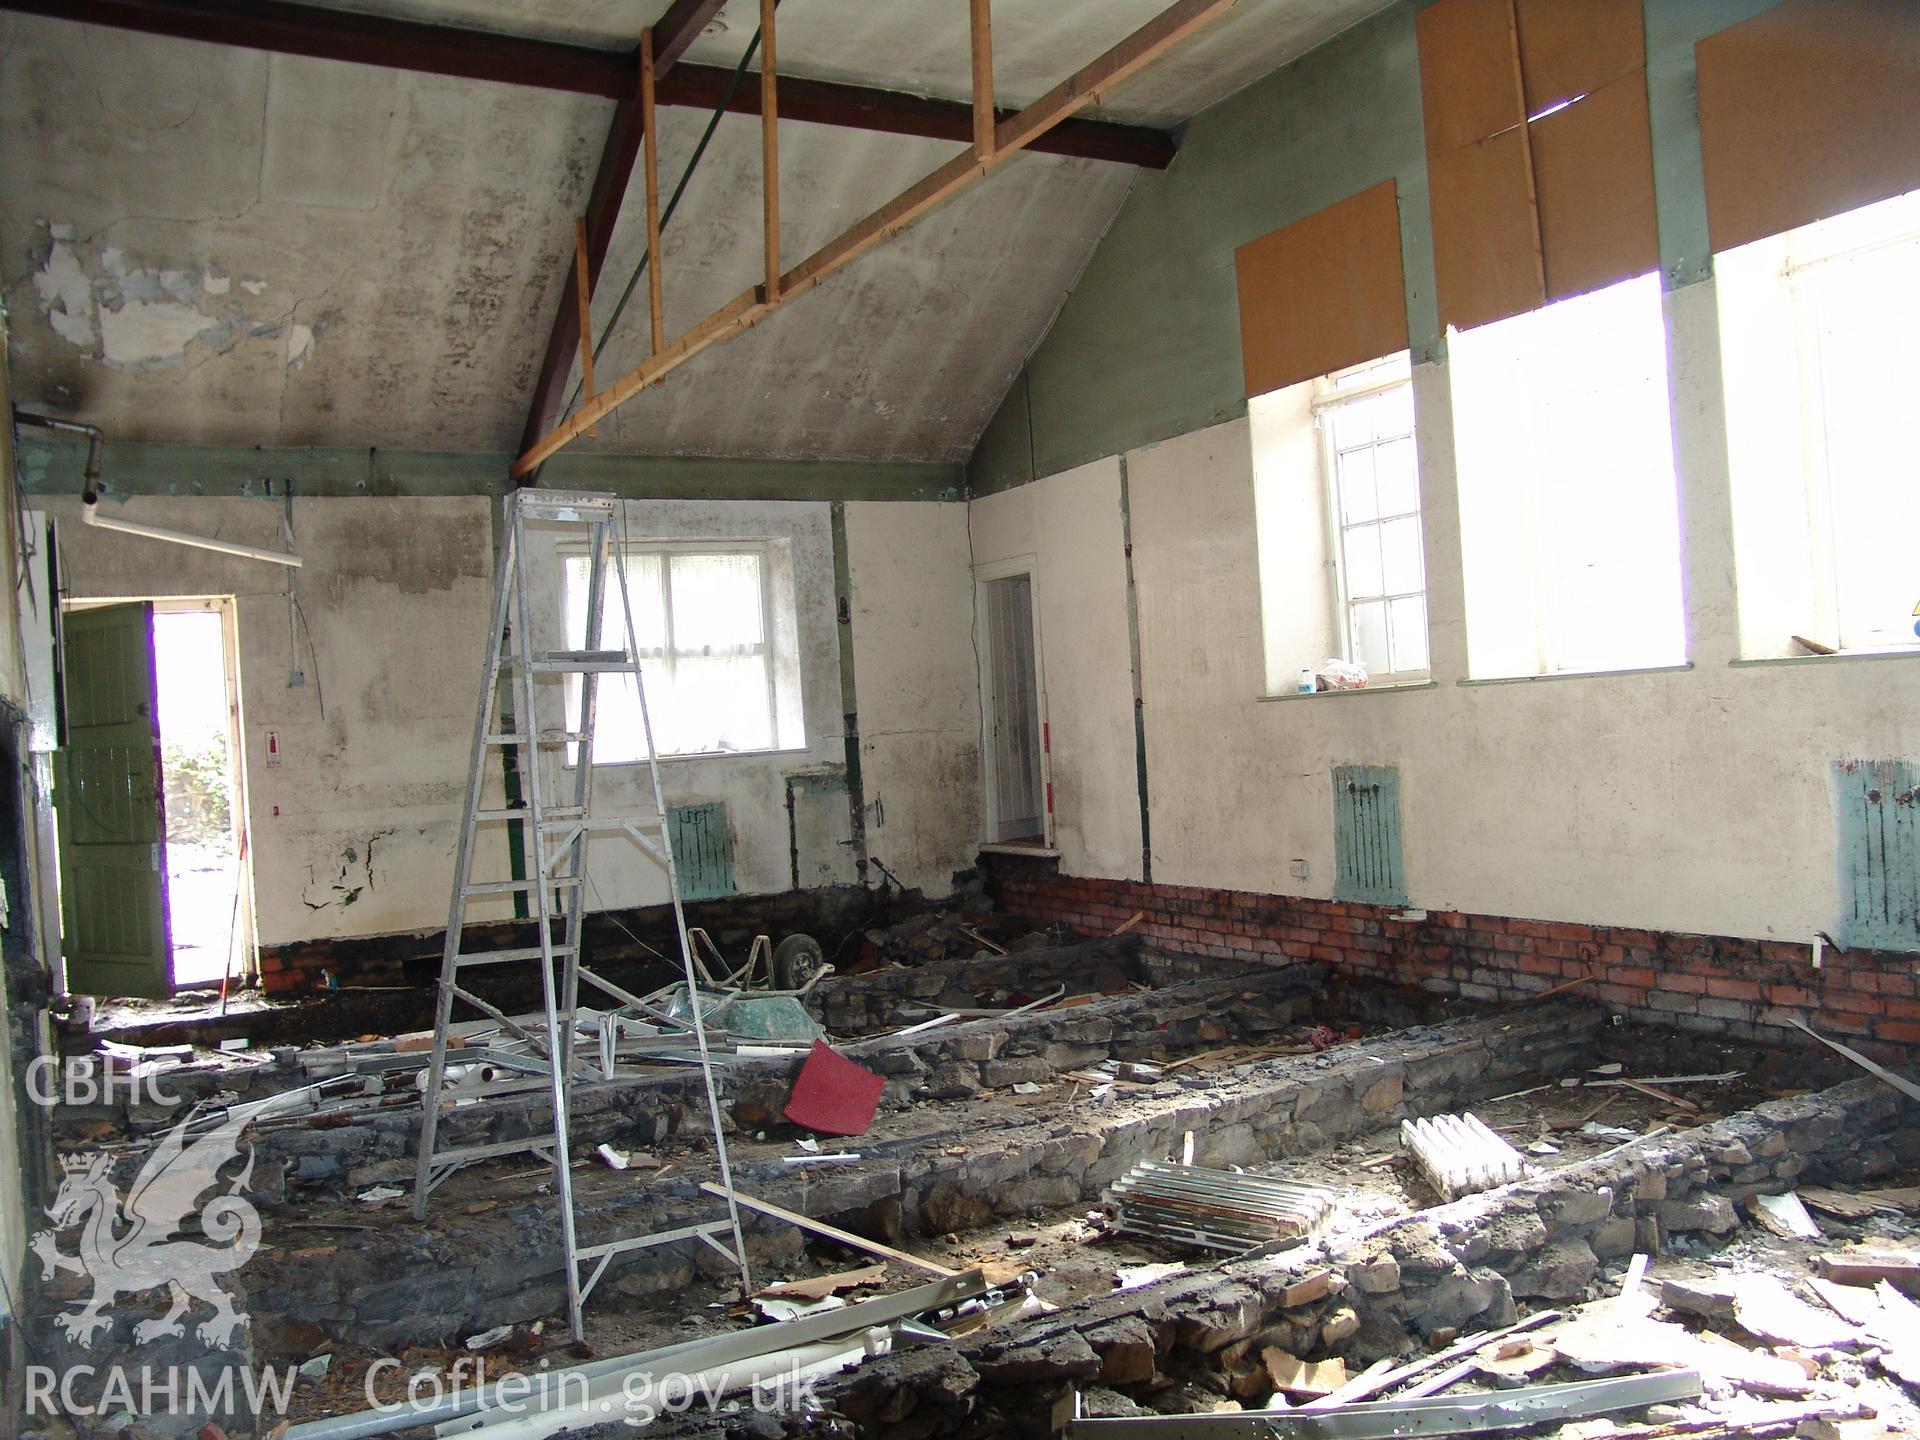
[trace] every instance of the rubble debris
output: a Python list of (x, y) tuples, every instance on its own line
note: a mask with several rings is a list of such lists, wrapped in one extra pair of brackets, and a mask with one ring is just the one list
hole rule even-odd
[(782, 1112), (787, 1120), (820, 1133), (841, 1136), (858, 1136), (871, 1128), (885, 1084), (885, 1078), (848, 1060), (823, 1041), (814, 1041)]
[(1262, 1351), (1261, 1358), (1274, 1389), (1281, 1394), (1293, 1398), (1317, 1399), (1333, 1394), (1345, 1385), (1347, 1377), (1344, 1361), (1337, 1357), (1321, 1361), (1304, 1361), (1277, 1347), (1267, 1347)]
[(848, 1289), (863, 1288), (881, 1283), (886, 1277), (886, 1264), (882, 1262), (860, 1268), (771, 1285), (761, 1289), (758, 1298), (816, 1299)]
[(1111, 1188), (1110, 1197), (1118, 1209), (1115, 1229), (1184, 1244), (1239, 1253), (1258, 1247), (1298, 1243), (1315, 1233), (1331, 1216), (1337, 1197), (1327, 1189), (1237, 1172), (1143, 1160)]
[(1221, 1412), (1201, 1415), (1075, 1418), (1073, 1432), (1127, 1434), (1148, 1437), (1250, 1436), (1263, 1438), (1293, 1434), (1352, 1440), (1385, 1440), (1414, 1433), (1431, 1436), (1470, 1435), (1538, 1426), (1697, 1397), (1703, 1389), (1700, 1373), (1682, 1369), (1444, 1398), (1393, 1399), (1317, 1409), (1291, 1423), (1287, 1411)]
[(1141, 1288), (1185, 1271), (1189, 1268), (1185, 1262), (1157, 1262), (1117, 1268), (1114, 1273), (1114, 1287), (1117, 1292)]
[(1798, 1195), (1792, 1191), (1777, 1195), (1757, 1194), (1749, 1198), (1754, 1218), (1764, 1227), (1785, 1238), (1820, 1239), (1823, 1233)]
[(1403, 1120), (1401, 1127), (1402, 1145), (1412, 1156), (1421, 1173), (1443, 1201), (1450, 1201), (1532, 1175), (1534, 1168), (1519, 1152), (1472, 1113)]

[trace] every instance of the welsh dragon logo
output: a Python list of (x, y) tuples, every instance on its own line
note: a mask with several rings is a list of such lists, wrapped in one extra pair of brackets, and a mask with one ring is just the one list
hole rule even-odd
[[(64, 1271), (90, 1277), (95, 1289), (81, 1309), (57, 1315), (55, 1323), (73, 1340), (84, 1345), (113, 1322), (107, 1312), (118, 1296), (167, 1288), (172, 1304), (166, 1315), (138, 1323), (134, 1332), (137, 1344), (186, 1333), (183, 1319), (196, 1299), (212, 1307), (214, 1313), (195, 1327), (197, 1337), (212, 1346), (225, 1346), (247, 1322), (215, 1277), (246, 1265), (258, 1247), (262, 1227), (256, 1207), (243, 1196), (254, 1168), (251, 1146), (241, 1172), (199, 1208), (199, 1228), (210, 1244), (177, 1236), (204, 1191), (220, 1184), (220, 1171), (238, 1158), (245, 1126), (271, 1108), (283, 1107), (294, 1097), (282, 1095), (230, 1108), (214, 1127), (190, 1141), (186, 1133), (195, 1117), (189, 1115), (169, 1130), (142, 1166), (123, 1199), (112, 1182), (112, 1155), (103, 1152), (61, 1158), (65, 1177), (47, 1213), (54, 1224), (36, 1234), (30, 1244), (49, 1280)], [(57, 1248), (57, 1233), (81, 1225), (77, 1254), (66, 1255)]]

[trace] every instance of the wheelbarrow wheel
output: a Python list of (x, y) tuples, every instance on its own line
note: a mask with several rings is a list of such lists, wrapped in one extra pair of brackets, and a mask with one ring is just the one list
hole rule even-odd
[(775, 988), (782, 990), (801, 990), (819, 972), (825, 962), (823, 947), (813, 937), (803, 934), (794, 934), (785, 938), (775, 947), (772, 957)]

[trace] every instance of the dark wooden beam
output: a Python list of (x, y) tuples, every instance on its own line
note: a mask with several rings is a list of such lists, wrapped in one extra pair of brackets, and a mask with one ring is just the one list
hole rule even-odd
[[(629, 54), (275, 0), (0, 0), (0, 9), (171, 37), (461, 78), (555, 90), (623, 101), (631, 97), (638, 59)], [(782, 119), (966, 142), (972, 139), (971, 109), (966, 102), (782, 76)], [(1164, 169), (1176, 149), (1169, 134), (1151, 128), (1077, 119), (1067, 121), (1029, 147), (1037, 151)], [(707, 66), (674, 66), (704, 27), (681, 24), (670, 32), (671, 12), (655, 26), (660, 104), (711, 109), (718, 103), (731, 71)], [(741, 114), (758, 114), (758, 87), (742, 87), (730, 109)]]
[[(0, 9), (77, 22), (250, 49), (621, 99), (630, 91), (634, 66), (630, 58), (615, 52), (275, 0), (0, 0)], [(680, 54), (698, 32), (697, 28), (681, 43)]]
[[(585, 212), (589, 293), (596, 287), (622, 204), (645, 138), (645, 108), (641, 102), (641, 77), (637, 53), (628, 67), (628, 84), (612, 118)], [(570, 365), (582, 339), (578, 311), (563, 290), (531, 398), (521, 446), (523, 450), (556, 425), (562, 413)], [(653, 28), (653, 74), (656, 85), (723, 6), (726, 0), (676, 0)]]
[[(779, 119), (968, 143), (974, 139), (972, 104), (781, 74), (779, 82)], [(1075, 118), (1062, 122), (1028, 147), (1035, 152), (1109, 161), (1152, 169), (1166, 169), (1177, 151), (1170, 134), (1150, 128)], [(732, 72), (726, 69), (691, 64), (679, 66), (659, 87), (659, 104), (711, 109), (719, 106)], [(729, 112), (756, 116), (761, 108), (757, 85), (742, 85), (729, 104)], [(1003, 120), (1015, 112), (1003, 109), (997, 113)]]

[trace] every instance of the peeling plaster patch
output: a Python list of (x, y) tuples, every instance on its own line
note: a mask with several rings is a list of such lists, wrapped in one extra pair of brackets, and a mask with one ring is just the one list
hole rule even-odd
[[(228, 299), (234, 278), (207, 264), (188, 268), (138, 265), (122, 248), (106, 246), (91, 254), (72, 240), (70, 225), (42, 222), (50, 238), (43, 259), (31, 277), (47, 322), (55, 333), (96, 360), (114, 368), (132, 371), (185, 365), (190, 344), (217, 351), (242, 338), (279, 339), (286, 317), (254, 317)], [(323, 315), (310, 326), (296, 326), (284, 353), (288, 366), (296, 368), (309, 359), (328, 318)], [(241, 280), (242, 288), (256, 296), (268, 290), (265, 280)]]
[(92, 287), (72, 246), (62, 239), (52, 246), (45, 262), (32, 278), (48, 321), (57, 334), (75, 346), (85, 348), (93, 345), (96, 338), (93, 317)]
[(122, 304), (119, 308), (99, 310), (103, 358), (108, 365), (127, 370), (140, 370), (184, 363), (185, 346), (217, 323), (194, 307), (171, 301), (135, 301)]

